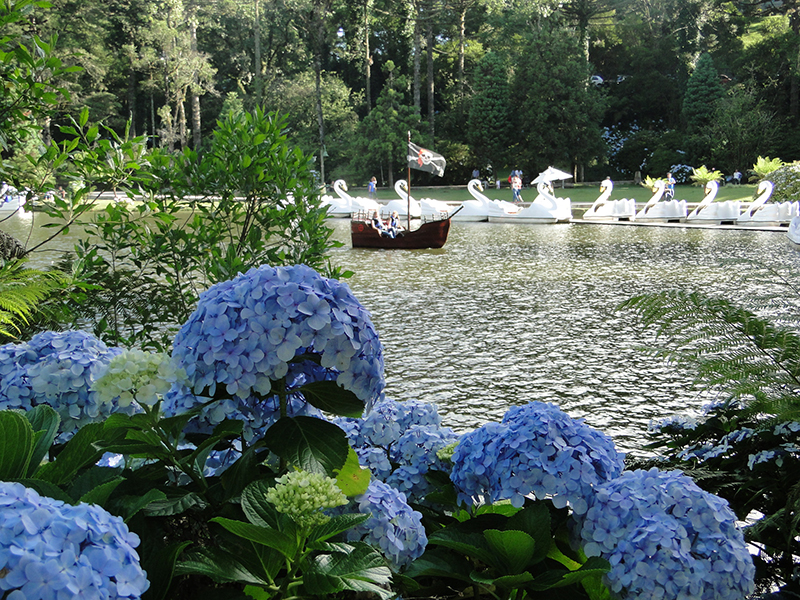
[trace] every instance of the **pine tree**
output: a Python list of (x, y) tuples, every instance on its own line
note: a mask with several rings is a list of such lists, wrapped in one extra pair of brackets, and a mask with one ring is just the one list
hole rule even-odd
[(509, 102), (509, 88), (506, 67), (496, 53), (488, 52), (480, 61), (476, 68), (474, 83), (475, 92), (470, 105), (467, 138), (481, 165), (488, 163), (496, 169), (505, 165), (506, 149), (510, 145), (511, 129), (511, 110)]
[(688, 80), (686, 92), (684, 96), (682, 115), (689, 133), (696, 133), (711, 125), (712, 117), (718, 102), (724, 95), (724, 91), (720, 82), (718, 73), (714, 66), (712, 58), (707, 54), (702, 54), (699, 59), (694, 71)]

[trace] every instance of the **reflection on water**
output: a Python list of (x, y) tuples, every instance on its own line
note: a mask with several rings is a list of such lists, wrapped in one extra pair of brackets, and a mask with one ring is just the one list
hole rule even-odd
[[(440, 250), (387, 251), (350, 248), (348, 220), (334, 220), (335, 237), (345, 244), (334, 252), (334, 262), (356, 272), (348, 283), (358, 298), (370, 310), (384, 346), (388, 396), (398, 400), (420, 400), (438, 403), (446, 424), (463, 431), (500, 418), (510, 406), (536, 400), (558, 403), (567, 412), (612, 435), (623, 450), (640, 448), (649, 420), (700, 408), (705, 401), (688, 388), (692, 376), (641, 351), (641, 346), (653, 343), (653, 334), (637, 328), (632, 314), (613, 311), (618, 302), (640, 293), (677, 288), (722, 294), (732, 299), (744, 298), (755, 290), (745, 288), (736, 273), (749, 267), (721, 265), (721, 260), (738, 257), (800, 269), (800, 257), (782, 233), (576, 224), (552, 225), (515, 225), (480, 223), (453, 223), (448, 244)], [(14, 222), (0, 224), (2, 229), (16, 235)]]

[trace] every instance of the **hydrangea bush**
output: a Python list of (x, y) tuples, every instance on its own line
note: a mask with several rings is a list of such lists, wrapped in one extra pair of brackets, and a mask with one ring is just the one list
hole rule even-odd
[(619, 475), (623, 469), (624, 455), (617, 451), (610, 437), (569, 416), (553, 404), (534, 402), (508, 410), (501, 423), (489, 423), (463, 436), (452, 457), (453, 467), (451, 478), (459, 491), (459, 499), (469, 503), (490, 503), (509, 499), (514, 506), (521, 507), (527, 497), (550, 498), (558, 509), (569, 504), (577, 514), (583, 514), (595, 487)]
[(755, 570), (741, 531), (737, 528), (735, 516), (726, 501), (700, 489), (691, 479), (678, 471), (662, 471), (654, 469), (629, 471), (597, 488), (589, 500), (589, 508), (579, 521), (582, 547), (587, 556), (601, 556), (609, 560), (611, 568), (605, 578), (610, 589), (617, 598), (635, 597), (644, 600), (660, 598), (743, 598), (754, 591), (753, 581)]
[(800, 162), (794, 162), (780, 167), (768, 174), (765, 178), (773, 183), (773, 190), (770, 202), (783, 202), (787, 201), (794, 202), (800, 197)]
[(292, 414), (303, 414), (307, 403), (299, 388), (311, 382), (332, 381), (351, 392), (369, 408), (382, 394), (384, 385), (382, 348), (368, 312), (355, 298), (345, 283), (323, 277), (309, 267), (298, 265), (291, 267), (261, 267), (211, 287), (200, 296), (197, 308), (180, 330), (174, 341), (173, 361), (186, 372), (186, 388), (170, 393), (165, 404), (166, 414), (178, 414), (212, 398), (221, 400), (203, 409), (197, 420), (199, 430), (208, 430), (226, 418), (241, 419), (245, 424), (246, 439), (259, 438), (281, 413), (280, 397), (288, 397)]
[(3, 598), (26, 600), (73, 598), (107, 600), (138, 599), (149, 586), (146, 574), (141, 568), (135, 548), (139, 545), (139, 537), (130, 531), (121, 518), (113, 516), (98, 506), (82, 503), (75, 506), (43, 496), (18, 483), (0, 482), (0, 592)]
[(121, 405), (115, 401), (101, 402), (92, 388), (93, 383), (105, 370), (111, 360), (123, 351), (118, 348), (109, 348), (101, 341), (90, 334), (80, 331), (53, 332), (49, 331), (35, 335), (29, 342), (18, 344), (8, 344), (0, 347), (0, 409), (19, 409), (26, 410), (45, 403), (55, 409), (61, 417), (60, 440), (65, 441), (71, 437), (77, 429), (88, 423), (101, 420), (113, 412), (123, 411), (131, 415), (135, 407)]

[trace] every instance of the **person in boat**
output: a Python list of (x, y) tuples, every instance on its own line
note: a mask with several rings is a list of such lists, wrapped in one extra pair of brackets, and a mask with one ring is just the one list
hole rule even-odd
[(390, 217), (389, 221), (388, 230), (392, 238), (396, 237), (402, 229), (402, 227), (399, 222), (399, 214), (397, 211), (393, 211)]
[(383, 221), (380, 217), (378, 211), (374, 210), (371, 222), (372, 227), (378, 231), (382, 236), (390, 237), (394, 237)]

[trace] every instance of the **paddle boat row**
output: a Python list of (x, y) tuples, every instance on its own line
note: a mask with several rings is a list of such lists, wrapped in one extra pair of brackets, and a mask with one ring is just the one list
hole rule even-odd
[(336, 196), (327, 195), (323, 195), (321, 201), (321, 205), (327, 208), (328, 216), (332, 218), (350, 218), (355, 214), (362, 212), (367, 212), (377, 210), (381, 210), (381, 205), (373, 199), (349, 196), (347, 184), (344, 180), (336, 180), (333, 185)]
[(768, 181), (762, 181), (757, 188), (757, 196), (754, 201), (745, 206), (739, 201), (714, 202), (718, 189), (718, 183), (713, 181), (706, 184), (704, 197), (694, 210), (689, 212), (686, 200), (664, 199), (665, 185), (663, 181), (656, 182), (653, 195), (641, 210), (636, 211), (636, 202), (632, 199), (610, 200), (613, 183), (607, 178), (601, 185), (601, 194), (581, 219), (585, 221), (630, 221), (676, 223), (692, 223), (749, 226), (787, 226), (794, 217), (798, 216), (799, 202), (767, 203), (773, 191), (773, 184)]

